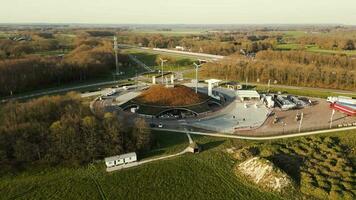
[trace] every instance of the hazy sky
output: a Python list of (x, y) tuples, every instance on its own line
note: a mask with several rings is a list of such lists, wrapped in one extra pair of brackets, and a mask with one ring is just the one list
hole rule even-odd
[(190, 24), (242, 24), (283, 23), (331, 23), (356, 24), (356, 0), (0, 0), (0, 23), (103, 23), (120, 24), (124, 23), (175, 24), (179, 23)]

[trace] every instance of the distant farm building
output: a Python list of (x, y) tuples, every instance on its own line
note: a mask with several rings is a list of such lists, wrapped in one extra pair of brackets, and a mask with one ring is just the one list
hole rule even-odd
[(138, 161), (137, 160), (137, 156), (135, 152), (131, 152), (131, 153), (124, 154), (110, 157), (105, 158), (105, 163), (108, 168), (116, 166), (130, 163)]

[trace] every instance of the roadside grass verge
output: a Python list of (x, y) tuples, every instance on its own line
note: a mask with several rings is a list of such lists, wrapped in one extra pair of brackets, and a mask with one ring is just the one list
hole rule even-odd
[(269, 88), (266, 86), (261, 86), (260, 85), (256, 86), (256, 88), (258, 91), (265, 92), (269, 90), (271, 92), (278, 92), (292, 94), (300, 96), (305, 96), (314, 97), (325, 98), (329, 96), (348, 96), (356, 98), (356, 93), (352, 94), (351, 93), (345, 94), (341, 92), (330, 92), (322, 90), (312, 89), (302, 88), (304, 89), (294, 89), (286, 88), (282, 86), (274, 87), (273, 86)]

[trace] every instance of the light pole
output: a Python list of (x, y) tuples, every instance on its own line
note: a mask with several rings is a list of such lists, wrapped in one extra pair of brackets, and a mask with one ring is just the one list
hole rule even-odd
[(201, 65), (199, 65), (195, 63), (193, 63), (195, 66), (196, 74), (196, 78), (195, 76), (196, 80), (196, 86), (195, 91), (197, 94), (198, 90), (197, 87), (198, 89), (198, 70)]
[(118, 55), (118, 49), (117, 38), (118, 37), (114, 36), (114, 47), (115, 57), (116, 71), (116, 75), (119, 75), (119, 70)]
[(332, 127), (333, 117), (335, 113), (335, 110), (333, 109), (331, 114), (330, 123), (330, 128), (329, 126), (330, 130)]
[(285, 132), (285, 128), (287, 124), (287, 123), (284, 122), (283, 125), (283, 135)]
[(161, 69), (162, 79), (162, 85), (164, 82), (163, 73), (163, 69), (164, 63), (168, 61), (169, 60), (164, 60), (161, 58), (159, 58), (161, 62), (161, 67), (162, 71)]
[(271, 81), (269, 78), (268, 83), (268, 94), (270, 90), (270, 85)]
[(302, 111), (299, 125), (298, 131), (300, 132), (301, 130), (302, 123), (304, 114)]

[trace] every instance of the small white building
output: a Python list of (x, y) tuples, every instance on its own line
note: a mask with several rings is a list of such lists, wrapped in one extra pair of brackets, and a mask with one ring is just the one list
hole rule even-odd
[(236, 94), (238, 98), (242, 101), (251, 100), (260, 100), (260, 96), (258, 92), (254, 90), (239, 90), (235, 92), (237, 93)]
[(105, 158), (105, 163), (108, 168), (116, 166), (130, 163), (138, 161), (137, 160), (137, 156), (135, 152), (130, 152), (132, 153), (128, 153), (120, 155), (109, 157)]

